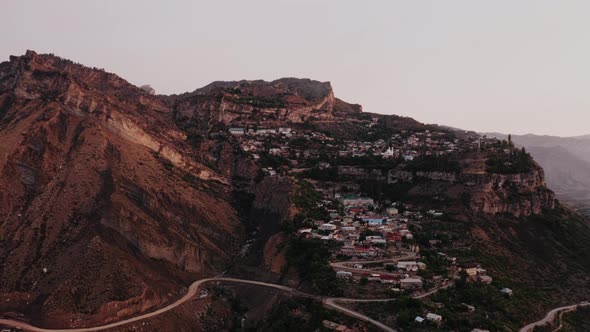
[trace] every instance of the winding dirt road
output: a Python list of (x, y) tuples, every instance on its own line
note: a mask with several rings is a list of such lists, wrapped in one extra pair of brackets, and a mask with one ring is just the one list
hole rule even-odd
[(360, 313), (347, 308), (336, 303), (337, 302), (384, 302), (391, 301), (391, 299), (376, 300), (342, 299), (328, 298), (323, 301), (324, 306), (331, 309), (338, 311), (347, 315), (354, 318), (368, 322), (376, 326), (385, 331), (392, 332), (399, 332), (391, 327), (385, 325), (378, 321), (371, 318)]
[(547, 313), (545, 317), (538, 321), (529, 324), (521, 328), (518, 332), (531, 332), (536, 327), (545, 325), (554, 321), (557, 316), (562, 313), (573, 311), (577, 309), (577, 307), (581, 307), (590, 306), (590, 302), (581, 302), (573, 305), (565, 306), (560, 307), (553, 309)]
[[(171, 310), (183, 304), (193, 298), (198, 292), (201, 285), (208, 282), (221, 281), (255, 285), (264, 287), (268, 287), (310, 298), (321, 301), (325, 307), (335, 310), (354, 318), (368, 322), (376, 326), (385, 331), (392, 332), (397, 332), (396, 330), (383, 324), (376, 320), (338, 304), (337, 302), (344, 303), (386, 302), (395, 300), (395, 298), (383, 299), (363, 299), (341, 298), (326, 298), (319, 296), (300, 292), (293, 288), (281, 285), (256, 281), (241, 279), (222, 277), (213, 277), (199, 280), (191, 284), (186, 294), (176, 301), (160, 309), (138, 316), (117, 322), (95, 327), (81, 328), (49, 329), (37, 327), (21, 321), (9, 319), (0, 319), (0, 325), (3, 325), (21, 329), (32, 332), (85, 332), (100, 331), (118, 327), (150, 318), (154, 317)], [(420, 299), (431, 295), (440, 289), (445, 288), (450, 286), (450, 284), (413, 297), (417, 299)]]
[(324, 299), (319, 296), (303, 293), (295, 289), (286, 286), (250, 280), (221, 277), (215, 277), (213, 278), (202, 279), (192, 283), (186, 294), (173, 303), (152, 312), (117, 322), (95, 327), (81, 328), (49, 329), (37, 327), (21, 321), (9, 319), (0, 319), (0, 325), (4, 325), (22, 329), (26, 331), (37, 332), (85, 332), (100, 331), (118, 327), (143, 320), (160, 315), (177, 307), (188, 301), (196, 295), (201, 285), (205, 283), (216, 281), (220, 281), (241, 283), (273, 288), (298, 295), (313, 298), (322, 301), (326, 307), (335, 309), (352, 317), (372, 323), (386, 331), (396, 331), (366, 316), (336, 304), (335, 301), (354, 302), (352, 301), (363, 302), (381, 302), (393, 300), (394, 299), (380, 299), (376, 300), (358, 299), (348, 299), (332, 298)]

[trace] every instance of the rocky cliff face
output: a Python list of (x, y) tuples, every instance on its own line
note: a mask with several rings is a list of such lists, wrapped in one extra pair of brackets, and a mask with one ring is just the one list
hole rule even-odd
[(528, 216), (535, 214), (541, 214), (544, 209), (554, 209), (557, 203), (554, 193), (548, 189), (545, 182), (544, 173), (540, 167), (536, 167), (533, 171), (526, 173), (506, 175), (498, 174), (490, 174), (473, 176), (467, 175), (464, 177), (465, 183), (474, 183), (471, 191), (470, 208), (476, 212), (482, 212), (488, 214), (496, 214), (501, 213), (514, 215), (515, 217)]
[[(554, 209), (557, 203), (554, 193), (546, 187), (543, 169), (537, 166), (531, 172), (516, 174), (495, 174), (485, 173), (481, 174), (436, 172), (416, 172), (415, 176), (419, 178), (425, 178), (435, 181), (454, 183), (462, 186), (462, 191), (469, 194), (469, 207), (472, 211), (491, 215), (498, 214), (509, 214), (515, 217), (529, 216), (542, 213), (543, 209)], [(407, 173), (405, 179), (409, 178)]]
[(191, 93), (170, 97), (171, 102), (175, 105), (175, 117), (189, 132), (202, 133), (207, 132), (216, 125), (252, 125), (256, 124), (279, 125), (289, 123), (301, 123), (311, 119), (318, 120), (334, 119), (338, 114), (355, 113), (360, 113), (362, 108), (358, 105), (351, 105), (336, 99), (330, 82), (321, 82), (305, 79), (286, 78), (269, 82), (259, 81), (215, 82)]
[(134, 301), (142, 303), (136, 310), (146, 310), (145, 306), (157, 306), (173, 297), (182, 279), (190, 274), (207, 273), (227, 264), (243, 235), (243, 228), (231, 203), (231, 188), (227, 177), (198, 162), (200, 153), (185, 142), (186, 134), (176, 126), (170, 109), (165, 102), (111, 74), (87, 68), (56, 57), (29, 52), (0, 65), (0, 219), (0, 309), (27, 311), (33, 306), (40, 317), (53, 317), (50, 325), (83, 314), (87, 323), (94, 319), (104, 321), (117, 313), (115, 302)]
[[(419, 188), (413, 193), (421, 195), (446, 195), (452, 198), (464, 200), (458, 193), (464, 193), (469, 195), (468, 207), (471, 211), (490, 215), (499, 214), (509, 214), (515, 217), (528, 216), (542, 213), (543, 209), (554, 209), (557, 204), (554, 193), (548, 189), (545, 180), (543, 169), (537, 165), (531, 172), (516, 174), (493, 174), (485, 172), (472, 173), (468, 172), (417, 171), (413, 172), (397, 168), (379, 168), (352, 166), (338, 166), (338, 175), (362, 181), (366, 180), (391, 183), (390, 184), (401, 182), (410, 183), (420, 183)], [(429, 193), (429, 183), (422, 180), (427, 180), (433, 183), (431, 191)], [(439, 189), (442, 182), (444, 190)]]

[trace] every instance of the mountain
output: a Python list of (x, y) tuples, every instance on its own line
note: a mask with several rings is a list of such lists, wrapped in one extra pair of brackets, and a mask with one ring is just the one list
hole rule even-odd
[[(587, 162), (590, 162), (590, 135), (586, 135), (570, 137), (564, 137), (541, 135), (528, 134), (526, 135), (512, 135), (512, 138), (519, 144), (523, 146), (553, 147), (560, 146), (571, 152), (573, 154), (578, 158)], [(507, 134), (491, 133), (485, 133), (489, 136), (506, 138)]]
[(56, 57), (29, 52), (0, 65), (0, 206), (0, 260), (3, 297), (15, 310), (32, 306), (40, 317), (53, 317), (53, 324), (70, 319), (73, 311), (89, 320), (109, 321), (120, 316), (118, 305), (129, 305), (125, 316), (167, 303), (187, 280), (187, 274), (204, 274), (227, 263), (236, 250), (235, 244), (243, 238), (244, 230), (236, 211), (230, 203), (231, 192), (227, 177), (212, 170), (201, 162), (198, 153), (185, 140), (186, 134), (179, 130), (170, 116), (171, 111), (164, 102), (112, 74), (84, 67)]
[[(243, 245), (249, 218), (259, 221), (285, 217), (288, 208), (267, 195), (277, 182), (270, 178), (254, 188), (254, 180), (259, 174), (254, 162), (235, 153), (234, 148), (226, 139), (209, 140), (209, 130), (239, 119), (301, 122), (310, 118), (331, 118), (340, 113), (360, 113), (360, 106), (348, 104), (335, 98), (330, 84), (309, 80), (283, 79), (268, 83), (260, 81), (213, 83), (192, 93), (176, 96), (155, 96), (151, 90), (134, 86), (113, 74), (80, 65), (62, 58), (28, 51), (24, 56), (11, 56), (9, 61), (0, 64), (0, 205), (0, 267), (2, 311), (29, 312), (29, 317), (41, 325), (52, 326), (77, 325), (71, 321), (83, 321), (84, 325), (115, 320), (169, 303), (189, 280), (223, 271)], [(269, 107), (284, 106), (278, 113)], [(197, 143), (194, 137), (205, 137)]]
[[(329, 82), (290, 78), (267, 81), (215, 82), (192, 92), (170, 96), (156, 95), (149, 89), (136, 87), (115, 75), (54, 56), (29, 52), (0, 64), (0, 288), (0, 316), (50, 328), (89, 327), (118, 321), (160, 308), (182, 297), (191, 283), (202, 278), (223, 275), (290, 286), (312, 295), (304, 300), (277, 291), (261, 290), (257, 286), (214, 283), (196, 297), (165, 313), (114, 330), (152, 331), (157, 330), (192, 331), (230, 330), (245, 327), (262, 330), (285, 330), (288, 325), (315, 331), (326, 318), (349, 324), (360, 324), (324, 310), (316, 300), (320, 296), (379, 297), (389, 291), (384, 288), (377, 292), (337, 279), (328, 261), (343, 258), (335, 252), (344, 240), (340, 233), (328, 235), (316, 228), (327, 222), (342, 225), (344, 216), (359, 223), (365, 215), (346, 215), (342, 197), (354, 194), (370, 196), (377, 208), (365, 213), (382, 213), (395, 202), (413, 218), (397, 216), (405, 231), (417, 234), (391, 244), (389, 255), (412, 251), (434, 268), (419, 274), (429, 283), (455, 277), (459, 273), (446, 257), (452, 254), (460, 264), (482, 263), (496, 279), (494, 285), (450, 288), (457, 292), (439, 299), (447, 304), (446, 324), (511, 329), (541, 314), (549, 306), (586, 297), (590, 264), (582, 253), (590, 249), (590, 227), (584, 218), (557, 201), (545, 182), (545, 172), (529, 154), (495, 138), (482, 141), (478, 135), (420, 123), (411, 118), (362, 112), (362, 107), (337, 99)], [(498, 293), (500, 287), (513, 287), (517, 292), (512, 302), (500, 298), (497, 303), (474, 292)], [(459, 312), (466, 297), (485, 308), (470, 318)], [(384, 229), (373, 228), (357, 236), (364, 246), (370, 233), (388, 234)], [(314, 228), (315, 239), (309, 239), (297, 229)]]
[[(547, 176), (547, 182), (550, 188), (553, 189), (560, 198), (570, 203), (581, 210), (590, 212), (590, 135), (573, 137), (542, 136), (529, 134), (527, 135), (512, 135), (512, 140), (517, 144), (525, 147), (544, 168)], [(498, 137), (506, 139), (508, 135), (493, 133), (486, 133), (491, 137)]]

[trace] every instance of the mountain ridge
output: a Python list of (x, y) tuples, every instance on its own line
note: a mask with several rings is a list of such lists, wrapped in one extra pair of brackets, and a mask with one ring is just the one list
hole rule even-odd
[[(266, 244), (285, 249), (287, 237), (273, 236), (295, 225), (300, 181), (292, 172), (298, 167), (319, 169), (319, 161), (306, 166), (307, 159), (335, 158), (343, 164), (326, 166), (341, 172), (340, 176), (392, 186), (405, 182), (408, 199), (478, 222), (498, 218), (521, 220), (561, 208), (545, 184), (543, 168), (505, 142), (490, 141), (487, 150), (478, 148), (476, 136), (454, 134), (439, 126), (421, 124), (411, 118), (362, 112), (362, 107), (336, 99), (329, 83), (289, 78), (272, 81), (241, 81), (214, 84), (187, 94), (167, 96), (153, 95), (112, 74), (82, 66), (65, 59), (30, 52), (0, 64), (0, 202), (0, 239), (1, 293), (0, 312), (18, 312), (42, 326), (57, 327), (109, 322), (156, 308), (172, 301), (182, 287), (199, 278), (241, 268), (275, 281), (305, 283), (294, 276), (293, 269), (283, 266), (267, 272), (259, 261), (281, 262), (265, 255), (282, 255), (284, 250), (264, 251)], [(416, 144), (409, 159), (339, 158), (338, 144), (344, 147), (381, 141), (383, 150), (394, 135), (411, 137), (415, 134), (441, 136), (448, 145), (437, 147), (443, 156), (426, 154), (428, 146)], [(229, 132), (230, 127), (253, 136), (252, 145), (261, 147), (258, 153), (246, 152), (244, 142)], [(254, 266), (241, 266), (250, 235), (261, 249), (248, 257)], [(276, 144), (264, 132), (275, 132), (280, 128), (287, 129)], [(270, 153), (282, 147), (292, 148), (293, 153), (285, 156)], [(499, 154), (495, 165), (486, 163), (492, 153)], [(285, 139), (291, 131), (300, 133), (298, 139)], [(332, 149), (330, 153), (319, 153), (322, 148)], [(523, 166), (511, 166), (522, 158)], [(187, 313), (189, 322), (195, 313)]]

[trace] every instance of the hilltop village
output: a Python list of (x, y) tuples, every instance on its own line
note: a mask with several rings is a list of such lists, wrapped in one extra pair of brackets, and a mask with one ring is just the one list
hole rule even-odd
[[(340, 140), (324, 133), (307, 129), (284, 127), (232, 127), (227, 130), (239, 143), (240, 148), (260, 165), (265, 177), (291, 177), (298, 185), (294, 203), (299, 209), (289, 230), (295, 237), (330, 244), (329, 262), (333, 275), (342, 284), (348, 284), (344, 295), (371, 298), (394, 296), (409, 296), (415, 299), (423, 299), (458, 282), (491, 285), (494, 279), (487, 272), (485, 266), (463, 254), (469, 251), (469, 244), (456, 233), (445, 229), (444, 198), (434, 196), (436, 204), (405, 201), (399, 191), (403, 191), (404, 184), (418, 172), (442, 171), (438, 176), (445, 177), (443, 173), (456, 174), (460, 172), (460, 165), (452, 159), (454, 155), (487, 150), (505, 161), (489, 160), (488, 170), (510, 172), (517, 155), (527, 155), (525, 151), (517, 151), (510, 142), (484, 137), (471, 133), (461, 135), (434, 128), (425, 128), (421, 130), (402, 130), (389, 136), (370, 136), (379, 119), (373, 119), (366, 124), (367, 140)], [(438, 326), (444, 323), (443, 303), (436, 303), (430, 307), (417, 312), (411, 323), (416, 326)], [(498, 285), (496, 290), (499, 295), (509, 299), (512, 295), (512, 289)], [(460, 303), (467, 315), (477, 309), (469, 303)], [(379, 166), (386, 166), (387, 172), (379, 171)]]

